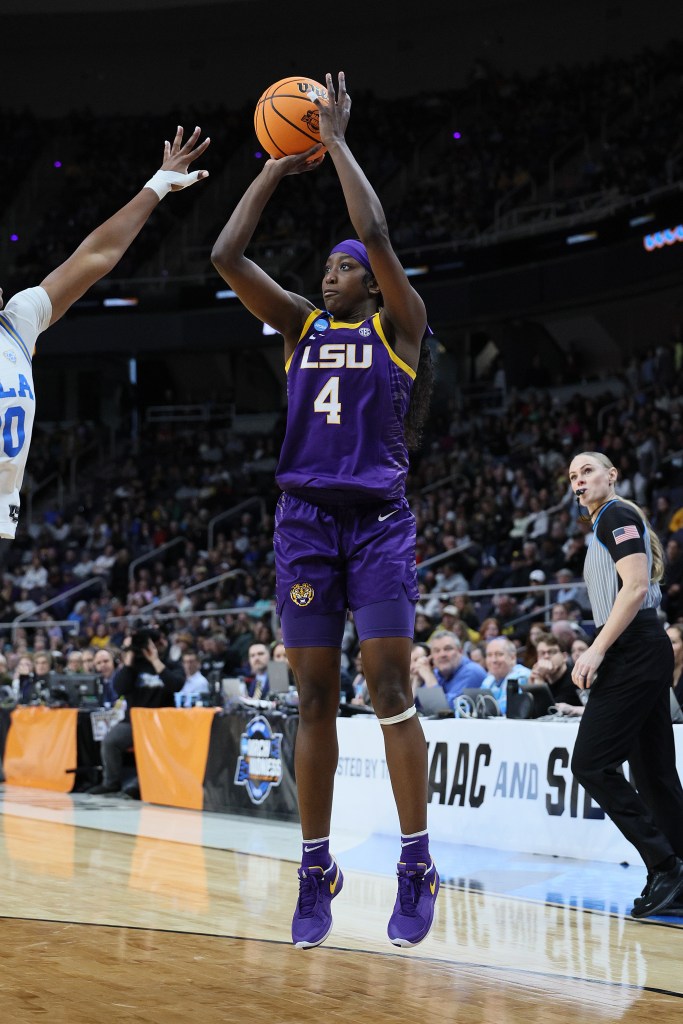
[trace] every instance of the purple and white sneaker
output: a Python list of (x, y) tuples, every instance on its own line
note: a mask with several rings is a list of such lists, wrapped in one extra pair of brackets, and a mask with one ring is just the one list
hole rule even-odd
[(433, 861), (428, 864), (407, 864), (400, 861), (397, 866), (398, 891), (394, 909), (388, 925), (388, 936), (392, 944), (403, 947), (411, 947), (417, 945), (428, 935), (433, 923), (435, 904), (440, 885), (440, 880)]
[(328, 869), (317, 866), (306, 869), (302, 867), (298, 869), (299, 883), (299, 895), (292, 922), (292, 941), (297, 948), (306, 949), (320, 945), (328, 936), (332, 928), (331, 901), (343, 888), (343, 874), (333, 857)]

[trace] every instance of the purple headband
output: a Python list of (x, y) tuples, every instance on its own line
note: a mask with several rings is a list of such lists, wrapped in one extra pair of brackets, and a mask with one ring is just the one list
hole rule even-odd
[(347, 239), (334, 246), (330, 254), (340, 252), (352, 257), (365, 267), (372, 274), (372, 270), (366, 247), (360, 241), (352, 239)]

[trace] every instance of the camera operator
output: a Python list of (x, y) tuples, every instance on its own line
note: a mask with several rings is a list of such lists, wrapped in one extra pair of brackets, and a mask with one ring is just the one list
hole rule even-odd
[(123, 760), (123, 753), (133, 745), (133, 736), (129, 710), (134, 707), (156, 708), (174, 706), (174, 693), (181, 689), (185, 680), (183, 668), (175, 663), (164, 660), (168, 652), (168, 643), (164, 635), (152, 629), (139, 629), (124, 639), (122, 646), (122, 664), (114, 676), (113, 683), (116, 693), (126, 701), (125, 719), (113, 726), (102, 740), (101, 750), (104, 773), (102, 783), (88, 790), (92, 794), (106, 794), (120, 791)]

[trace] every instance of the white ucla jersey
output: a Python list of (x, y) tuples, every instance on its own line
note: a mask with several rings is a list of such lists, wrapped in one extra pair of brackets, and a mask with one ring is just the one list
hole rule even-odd
[(0, 312), (0, 537), (14, 539), (19, 518), (20, 492), (30, 445), (35, 415), (35, 396), (32, 372), (32, 357), (38, 335), (48, 327), (52, 316), (52, 308), (48, 294), (41, 286), (17, 292)]

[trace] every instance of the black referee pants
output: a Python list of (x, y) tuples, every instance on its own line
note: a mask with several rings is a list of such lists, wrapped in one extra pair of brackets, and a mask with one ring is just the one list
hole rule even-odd
[[(594, 682), (579, 728), (572, 759), (572, 771), (578, 780), (638, 851), (649, 870), (674, 853), (683, 859), (683, 789), (677, 773), (669, 694), (673, 673), (673, 647), (652, 608), (641, 612), (609, 650)], [(619, 768), (626, 760), (630, 765), (638, 791), (625, 778)]]

